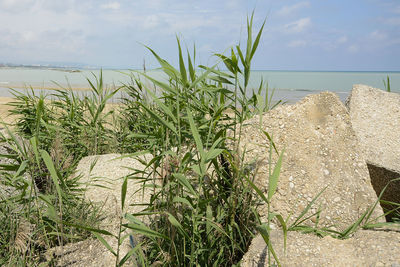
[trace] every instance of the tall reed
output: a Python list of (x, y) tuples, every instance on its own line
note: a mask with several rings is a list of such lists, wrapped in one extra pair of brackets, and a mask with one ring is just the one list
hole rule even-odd
[[(154, 159), (148, 163), (148, 179), (144, 181), (145, 186), (154, 186), (154, 194), (147, 206), (140, 214), (126, 214), (127, 223), (123, 226), (144, 237), (136, 256), (144, 263), (180, 266), (208, 266), (212, 265), (230, 266), (238, 263), (245, 252), (260, 223), (256, 209), (260, 199), (255, 195), (249, 183), (254, 179), (254, 172), (245, 166), (237, 149), (227, 146), (227, 132), (233, 130), (235, 141), (240, 134), (235, 126), (258, 112), (263, 112), (269, 109), (268, 93), (264, 96), (265, 102), (261, 104), (261, 93), (265, 88), (261, 82), (257, 95), (254, 91), (250, 99), (246, 91), (250, 75), (251, 61), (259, 43), (264, 23), (261, 27), (254, 42), (252, 40), (253, 14), (247, 23), (248, 37), (245, 57), (239, 45), (229, 58), (217, 53), (217, 56), (231, 72), (223, 72), (217, 69), (217, 64), (211, 67), (199, 66), (202, 71), (198, 72), (193, 63), (195, 56), (188, 52), (185, 60), (179, 38), (177, 39), (179, 63), (179, 69), (175, 68), (150, 48), (148, 49), (160, 64), (162, 71), (168, 76), (168, 81), (157, 80), (144, 73), (138, 73), (159, 88), (157, 93), (143, 85), (137, 78), (133, 78), (133, 83), (125, 87), (131, 99), (124, 99), (127, 104), (123, 114), (133, 114), (139, 118), (126, 127), (134, 131), (128, 136), (142, 145), (139, 150), (153, 153)], [(136, 218), (144, 214), (150, 214), (148, 226)], [(150, 98), (146, 102), (140, 98), (145, 94)], [(232, 89), (231, 85), (236, 85), (240, 92)], [(132, 175), (131, 182), (135, 182), (136, 176)], [(143, 183), (143, 177), (138, 177), (139, 181)], [(241, 64), (234, 58), (241, 58)]]

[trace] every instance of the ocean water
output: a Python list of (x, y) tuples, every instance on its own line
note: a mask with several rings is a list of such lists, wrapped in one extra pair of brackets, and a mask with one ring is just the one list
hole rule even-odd
[[(267, 82), (270, 89), (275, 89), (274, 99), (282, 99), (289, 102), (298, 100), (308, 94), (324, 91), (331, 91), (337, 93), (343, 101), (352, 89), (353, 84), (364, 84), (378, 88), (384, 88), (383, 80), (389, 75), (391, 84), (392, 91), (400, 92), (400, 72), (348, 72), (336, 71), (332, 72), (328, 71), (252, 71), (249, 84), (249, 88), (257, 88), (261, 79)], [(70, 72), (62, 70), (51, 69), (21, 68), (0, 68), (0, 96), (10, 96), (9, 88), (13, 88), (19, 90), (31, 87), (38, 89), (61, 88), (58, 86), (83, 89), (90, 88), (86, 78), (94, 80), (93, 74), (99, 75), (100, 70), (82, 70), (79, 72)], [(105, 84), (117, 86), (130, 81), (129, 70), (103, 70), (103, 77)], [(155, 78), (165, 78), (162, 72), (157, 70), (147, 71), (147, 74)]]

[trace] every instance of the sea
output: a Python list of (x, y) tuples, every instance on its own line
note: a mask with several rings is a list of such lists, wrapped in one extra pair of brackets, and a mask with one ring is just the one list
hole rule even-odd
[[(391, 91), (400, 93), (400, 71), (379, 72), (373, 71), (285, 71), (257, 70), (252, 71), (248, 87), (250, 90), (258, 88), (261, 80), (268, 84), (270, 94), (274, 90), (273, 99), (288, 102), (294, 102), (309, 94), (312, 94), (324, 91), (330, 91), (338, 94), (342, 102), (346, 99), (354, 84), (363, 84), (378, 88), (385, 89), (384, 83), (389, 75)], [(41, 68), (19, 68), (2, 67), (0, 70), (0, 97), (12, 96), (12, 89), (19, 91), (23, 91), (31, 88), (48, 92), (49, 89), (58, 89), (69, 88), (82, 91), (89, 88), (88, 79), (95, 83), (95, 79), (100, 75), (101, 70), (70, 70), (54, 68), (49, 69)], [(103, 69), (102, 73), (105, 86), (119, 86), (123, 84), (129, 84), (133, 75), (138, 77), (140, 71), (130, 70), (119, 70)], [(150, 70), (145, 74), (158, 79), (165, 79), (166, 77), (161, 70)]]

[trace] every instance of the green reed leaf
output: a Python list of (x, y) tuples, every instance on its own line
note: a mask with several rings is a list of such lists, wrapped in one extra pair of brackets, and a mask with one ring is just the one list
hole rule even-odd
[(50, 156), (47, 151), (41, 150), (40, 149), (40, 153), (45, 164), (50, 173), (51, 178), (54, 184), (55, 185), (59, 200), (60, 206), (62, 203), (62, 192), (59, 183), (60, 179), (56, 171), (52, 160)]
[(102, 234), (104, 235), (116, 237), (113, 234), (105, 230), (99, 229), (84, 225), (72, 223), (65, 221), (61, 222), (65, 225), (73, 227), (80, 229), (81, 229), (94, 233)]
[(178, 46), (179, 54), (179, 61), (180, 73), (183, 84), (186, 86), (187, 82), (187, 76), (186, 69), (183, 58), (182, 53), (182, 51), (179, 39), (176, 35), (176, 37)]
[(179, 78), (179, 72), (173, 67), (167, 61), (163, 59), (153, 50), (150, 47), (146, 46), (145, 46), (155, 57), (161, 66), (164, 72), (171, 78), (175, 80), (178, 76)]
[(226, 68), (232, 73), (235, 73), (235, 67), (233, 62), (232, 59), (231, 59), (226, 56), (222, 54), (218, 54), (218, 53), (214, 55), (222, 59), (224, 64), (225, 64)]
[(284, 150), (283, 150), (280, 155), (278, 160), (275, 166), (272, 174), (269, 178), (268, 191), (268, 201), (270, 202), (272, 198), (276, 191), (280, 174), (282, 163), (283, 156), (284, 154)]
[(178, 182), (188, 190), (192, 195), (197, 196), (197, 194), (190, 183), (186, 176), (182, 174), (178, 173), (174, 173), (172, 176), (176, 178)]
[(158, 121), (166, 127), (176, 134), (177, 134), (177, 131), (173, 124), (160, 117), (144, 104), (143, 103), (139, 103), (139, 105), (143, 107), (150, 115), (152, 117)]
[(221, 154), (224, 150), (225, 149), (211, 149), (206, 153), (205, 157), (205, 161), (206, 163), (214, 159)]
[(124, 227), (131, 229), (138, 233), (148, 237), (159, 238), (169, 240), (169, 237), (159, 233), (160, 232), (155, 231), (144, 225), (134, 224), (123, 224)]
[(259, 188), (246, 176), (245, 177), (246, 180), (250, 185), (256, 192), (264, 201), (266, 203), (268, 203), (269, 200), (267, 198)]
[(273, 248), (270, 238), (268, 226), (265, 224), (263, 224), (259, 226), (258, 225), (257, 229), (260, 233), (264, 240), (267, 245), (268, 249), (271, 253), (273, 256), (279, 267), (281, 266), (279, 259), (274, 249)]
[(92, 233), (106, 248), (115, 256), (117, 256), (117, 254), (107, 241), (99, 234), (95, 232), (92, 232)]
[(288, 230), (286, 221), (284, 219), (281, 214), (276, 214), (276, 217), (280, 223), (282, 227), (282, 229), (284, 236), (284, 251), (286, 252), (287, 236), (287, 234)]
[(187, 113), (191, 131), (192, 134), (196, 144), (196, 146), (202, 158), (204, 157), (204, 149), (199, 132), (193, 119), (192, 113), (190, 109), (188, 107), (187, 109)]
[(189, 51), (187, 51), (187, 57), (188, 63), (189, 73), (191, 81), (192, 82), (196, 79), (195, 70), (193, 66), (193, 65), (190, 54), (189, 55)]
[(266, 22), (266, 19), (265, 19), (261, 27), (253, 44), (250, 55), (250, 60), (252, 59), (254, 55), (259, 44), (259, 43), (263, 30), (264, 27)]
[(190, 238), (186, 231), (185, 231), (183, 227), (173, 215), (167, 212), (169, 222), (176, 228), (177, 228), (180, 233), (182, 234), (188, 239)]
[(321, 195), (327, 188), (329, 186), (325, 186), (312, 200), (301, 213), (291, 225), (289, 228), (290, 231), (292, 228), (297, 226), (306, 220), (306, 219), (303, 218), (305, 215), (307, 213), (314, 203)]
[(245, 61), (247, 64), (247, 65), (249, 64), (251, 59), (250, 58), (251, 51), (252, 47), (252, 27), (254, 15), (254, 11), (253, 11), (250, 18), (250, 22), (248, 16), (247, 18), (247, 39), (246, 52), (246, 56)]
[(177, 123), (177, 118), (174, 116), (172, 111), (163, 103), (160, 100), (152, 91), (146, 88), (145, 88), (147, 92), (152, 98), (152, 99), (160, 108), (169, 118), (173, 120), (174, 123)]
[(176, 195), (173, 199), (173, 202), (176, 203), (182, 203), (187, 205), (192, 208), (193, 208), (193, 206), (191, 202), (186, 198), (181, 197), (177, 196)]
[(189, 85), (188, 89), (195, 88), (197, 84), (205, 80), (206, 80), (206, 79), (210, 73), (217, 65), (212, 66), (214, 67), (208, 69), (202, 74), (198, 77), (197, 77), (195, 81), (194, 81)]
[(128, 178), (129, 177), (125, 176), (124, 181), (121, 188), (121, 210), (124, 210), (126, 196), (127, 192), (127, 188)]

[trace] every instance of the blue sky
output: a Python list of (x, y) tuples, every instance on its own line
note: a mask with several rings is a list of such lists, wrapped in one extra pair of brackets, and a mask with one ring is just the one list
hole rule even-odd
[(183, 42), (191, 49), (196, 43), (198, 64), (211, 64), (216, 60), (211, 54), (229, 51), (229, 47), (238, 43), (245, 35), (246, 16), (255, 8), (255, 26), (258, 28), (266, 16), (267, 20), (261, 43), (253, 61), (253, 69), (286, 70), (391, 70), (400, 71), (400, 0), (274, 0), (245, 1), (235, 0), (204, 1), (192, 0), (185, 1), (171, 0), (40, 0), (0, 0), (0, 62), (30, 63), (47, 62), (78, 62), (95, 66), (123, 68), (141, 68), (144, 58), (149, 68), (157, 66), (151, 55), (141, 44), (149, 45), (163, 57), (172, 62), (177, 62), (177, 50), (175, 34), (181, 37)]

